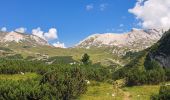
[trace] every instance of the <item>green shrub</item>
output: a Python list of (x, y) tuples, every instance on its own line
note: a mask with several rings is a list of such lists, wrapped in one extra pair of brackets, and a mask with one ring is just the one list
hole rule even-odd
[(170, 85), (164, 85), (160, 87), (160, 90), (158, 95), (155, 95), (151, 96), (151, 100), (170, 100)]
[(49, 86), (50, 85), (46, 84), (39, 85), (39, 81), (32, 80), (20, 81), (5, 80), (1, 80), (0, 83), (0, 100), (43, 100), (50, 97), (49, 92), (50, 91)]
[(53, 71), (45, 74), (42, 79), (41, 82), (41, 84), (46, 84), (46, 83), (50, 84), (52, 88), (50, 89), (52, 90), (51, 95), (56, 98), (59, 99), (66, 100), (70, 100), (71, 98), (75, 98), (86, 91), (87, 87), (87, 83), (86, 83), (85, 79), (84, 75), (85, 76), (80, 69), (81, 68), (69, 68), (67, 69), (62, 70), (64, 69), (62, 69)]
[(49, 72), (45, 73), (41, 79), (40, 78), (29, 80), (22, 80), (18, 81), (10, 80), (0, 80), (0, 100), (57, 100), (68, 100), (77, 98), (80, 94), (85, 93), (85, 92), (87, 88), (87, 83), (86, 83), (84, 75), (80, 68), (74, 67), (71, 68), (65, 67), (61, 68), (57, 68), (56, 70)]

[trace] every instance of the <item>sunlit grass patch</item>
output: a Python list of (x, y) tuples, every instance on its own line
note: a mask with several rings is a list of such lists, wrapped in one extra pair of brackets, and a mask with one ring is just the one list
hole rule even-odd
[(139, 86), (127, 87), (123, 88), (124, 91), (129, 92), (131, 100), (150, 100), (150, 96), (154, 94), (158, 94), (159, 92), (159, 90), (160, 86), (158, 85), (145, 85), (143, 86)]
[[(116, 100), (114, 99), (118, 100), (122, 100), (123, 94), (119, 93), (121, 94), (116, 94), (116, 92), (113, 88), (113, 85), (112, 84), (104, 83), (97, 83), (94, 85), (89, 86), (87, 92), (84, 94), (80, 96), (80, 100)], [(93, 82), (92, 84), (94, 84)]]
[(0, 74), (0, 80), (20, 80), (33, 79), (38, 77), (38, 74), (34, 73), (24, 73), (23, 75), (21, 74), (16, 74), (10, 75), (4, 74)]

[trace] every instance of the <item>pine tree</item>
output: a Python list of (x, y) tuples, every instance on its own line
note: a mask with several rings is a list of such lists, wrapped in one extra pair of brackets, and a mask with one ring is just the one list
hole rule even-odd
[(89, 61), (90, 57), (86, 52), (82, 57), (81, 61), (82, 61), (83, 64), (89, 64), (90, 60)]

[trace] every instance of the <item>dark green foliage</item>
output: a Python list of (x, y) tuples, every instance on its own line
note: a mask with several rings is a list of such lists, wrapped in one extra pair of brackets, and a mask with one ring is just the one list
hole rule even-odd
[(142, 51), (138, 52), (134, 52), (128, 51), (130, 52), (127, 52), (125, 56), (122, 57), (122, 59), (128, 59), (132, 60), (141, 55)]
[(47, 84), (45, 84), (39, 85), (39, 81), (32, 80), (20, 81), (5, 80), (1, 80), (0, 83), (0, 100), (42, 100), (49, 99), (50, 97), (50, 86)]
[(167, 82), (168, 81), (170, 81), (170, 68), (165, 68), (165, 73)]
[(87, 85), (85, 80), (85, 76), (81, 69), (76, 67), (58, 67), (58, 68), (52, 71), (50, 71), (43, 75), (42, 79), (38, 78), (34, 80), (19, 81), (5, 80), (0, 80), (0, 100), (51, 100), (49, 99), (56, 100), (69, 100), (75, 98), (86, 91)]
[(159, 68), (159, 69), (148, 70), (146, 74), (147, 80), (149, 85), (150, 84), (159, 84), (160, 82), (164, 82), (166, 77), (165, 74), (165, 70), (163, 68)]
[(40, 74), (44, 74), (47, 70), (48, 72), (48, 67), (47, 69), (46, 64), (43, 63), (38, 61), (33, 61), (19, 60), (20, 59), (16, 60), (4, 59), (0, 59), (0, 74), (17, 74), (21, 72), (36, 72)]
[(115, 80), (121, 79), (126, 77), (127, 75), (128, 67), (124, 67), (114, 72), (112, 76), (112, 79)]
[(151, 100), (170, 100), (170, 85), (164, 85), (160, 87), (160, 90), (158, 95), (155, 95), (151, 96)]
[(81, 62), (82, 61), (83, 64), (89, 64), (90, 60), (90, 56), (86, 53), (82, 56)]
[(8, 52), (12, 52), (12, 50), (8, 48), (2, 47), (0, 47), (0, 51), (1, 50)]
[(26, 49), (29, 48), (31, 47), (26, 45), (22, 47)]
[(145, 69), (148, 70), (156, 69), (161, 67), (158, 62), (154, 60), (150, 60), (148, 56), (147, 56), (144, 63)]
[(154, 68), (153, 66), (154, 69), (148, 70), (140, 70), (137, 68), (132, 68), (131, 70), (127, 71), (126, 79), (127, 85), (132, 86), (132, 85), (136, 85), (151, 84), (159, 84), (160, 82), (164, 82), (166, 78), (165, 70), (162, 68), (157, 66), (157, 67)]
[(137, 85), (141, 85), (147, 82), (147, 80), (146, 73), (137, 69), (133, 68), (135, 69), (130, 70), (127, 75), (126, 80), (126, 84), (129, 86)]
[(42, 84), (46, 84), (47, 83), (51, 85), (52, 86), (51, 91), (52, 89), (51, 95), (56, 98), (58, 99), (56, 100), (60, 99), (65, 100), (70, 100), (71, 98), (75, 98), (86, 91), (87, 86), (85, 85), (87, 85), (85, 81), (85, 76), (82, 72), (80, 68), (76, 68), (77, 67), (73, 68), (68, 68), (64, 70), (62, 69), (53, 71), (48, 73), (44, 75), (42, 80), (41, 81)]
[(86, 77), (86, 79), (90, 80), (101, 81), (105, 81), (109, 79), (111, 79), (112, 72), (111, 69), (105, 68), (99, 65), (85, 65), (83, 66), (84, 65), (80, 66), (84, 73), (85, 73)]
[(6, 80), (0, 81), (0, 100), (21, 100), (22, 97), (22, 100), (50, 100), (48, 99), (55, 100), (66, 100), (75, 99), (81, 94), (85, 92), (87, 87), (87, 84), (85, 80), (106, 81), (111, 79), (111, 75), (112, 73), (111, 69), (108, 69), (103, 67), (99, 65), (90, 65), (92, 64), (84, 65), (74, 64), (74, 65), (58, 63), (49, 65), (44, 63), (40, 61), (30, 61), (22, 59), (0, 59), (0, 74), (17, 74), (21, 72), (32, 72), (40, 74), (41, 77), (35, 80), (18, 81)]
[[(91, 58), (86, 54), (84, 55), (82, 59), (83, 64), (79, 64), (77, 61), (73, 60), (71, 56), (60, 56), (52, 57), (46, 60), (47, 62), (46, 64), (44, 61), (32, 60), (35, 58), (31, 56), (29, 56), (25, 59), (24, 60), (22, 56), (18, 54), (17, 55), (13, 55), (5, 57), (0, 59), (0, 74), (18, 74), (22, 73), (31, 72), (39, 74), (40, 77), (36, 79), (28, 80), (18, 80), (20, 81), (14, 80), (0, 80), (0, 100), (70, 100), (75, 99), (80, 95), (86, 92), (87, 86), (87, 80), (104, 81), (111, 80), (111, 78), (112, 70), (107, 68), (102, 67), (100, 64), (96, 64), (92, 65), (90, 62), (89, 58)], [(47, 63), (49, 62), (53, 62), (51, 64)], [(74, 63), (75, 64), (70, 64), (70, 63)]]
[(33, 56), (28, 56), (24, 59), (27, 60), (32, 60), (36, 58)]

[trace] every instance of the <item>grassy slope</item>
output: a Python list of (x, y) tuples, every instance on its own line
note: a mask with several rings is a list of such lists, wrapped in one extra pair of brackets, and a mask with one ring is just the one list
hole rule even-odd
[(80, 100), (116, 100), (114, 99), (119, 100), (121, 100), (123, 98), (123, 94), (120, 93), (119, 96), (114, 97), (114, 96), (111, 95), (115, 93), (115, 90), (114, 90), (112, 85), (107, 83), (98, 83), (98, 85), (94, 86), (89, 86), (87, 92), (84, 94), (80, 96)]
[[(23, 48), (24, 44), (20, 44), (12, 43), (6, 48), (8, 48), (12, 49), (15, 53), (21, 54), (25, 57), (30, 56), (36, 56), (36, 53), (39, 53), (43, 55), (43, 54), (47, 54), (51, 57), (56, 56), (72, 56), (74, 60), (80, 61), (81, 58), (84, 53), (88, 53), (90, 55), (90, 59), (94, 62), (92, 63), (103, 62), (104, 64), (108, 62), (107, 58), (108, 59), (112, 59), (117, 61), (118, 59), (120, 62), (121, 58), (117, 56), (112, 54), (111, 51), (110, 51), (106, 48), (94, 48), (90, 49), (76, 48), (69, 48), (65, 49), (52, 47), (48, 46), (42, 46), (32, 47), (32, 46), (27, 48)], [(2, 46), (5, 46), (1, 44), (0, 46), (4, 47)]]
[[(113, 87), (113, 85), (106, 83), (99, 83), (100, 85), (93, 86), (89, 86), (88, 89), (88, 91), (84, 94), (80, 96), (80, 100), (150, 100), (150, 96), (153, 94), (157, 94), (159, 91), (160, 86), (158, 85), (149, 85), (139, 86), (129, 87), (125, 87), (121, 89), (116, 90), (119, 92), (116, 92), (116, 91)], [(112, 95), (112, 94), (115, 94), (114, 98)], [(118, 95), (116, 95), (116, 93), (118, 93)]]
[(159, 93), (159, 90), (160, 86), (158, 85), (143, 85), (145, 86), (140, 86), (126, 87), (122, 89), (130, 94), (130, 97), (128, 98), (132, 98), (129, 100), (150, 100), (150, 97), (151, 95)]

